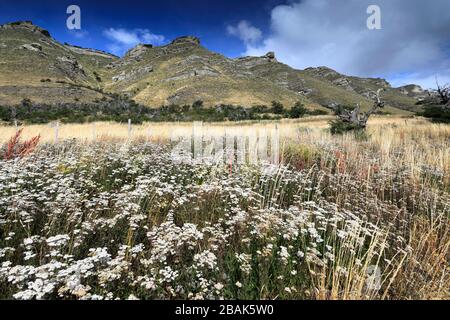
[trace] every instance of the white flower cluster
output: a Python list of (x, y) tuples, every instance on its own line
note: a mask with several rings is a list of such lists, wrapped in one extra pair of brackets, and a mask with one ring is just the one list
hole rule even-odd
[[(396, 255), (387, 256), (387, 252), (397, 252), (406, 246), (401, 235), (388, 233), (387, 212), (393, 212), (393, 204), (365, 196), (359, 185), (350, 178), (319, 170), (299, 171), (280, 166), (278, 173), (265, 174), (263, 166), (239, 167), (230, 175), (228, 168), (220, 168), (199, 163), (184, 164), (173, 163), (168, 146), (136, 144), (125, 147), (111, 143), (83, 145), (70, 142), (57, 146), (46, 146), (27, 160), (0, 162), (0, 260), (0, 298), (31, 299), (73, 298), (80, 299), (149, 299), (184, 298), (195, 299), (240, 298), (239, 294), (251, 291), (271, 298), (283, 293), (287, 297), (307, 291), (310, 282), (304, 278), (331, 267), (344, 277), (350, 272), (346, 265), (349, 257), (359, 262), (355, 267), (362, 269), (368, 262), (377, 261), (379, 257), (392, 259)], [(336, 196), (338, 188), (355, 189), (354, 197), (341, 202)], [(437, 210), (450, 202), (445, 195), (432, 203)]]

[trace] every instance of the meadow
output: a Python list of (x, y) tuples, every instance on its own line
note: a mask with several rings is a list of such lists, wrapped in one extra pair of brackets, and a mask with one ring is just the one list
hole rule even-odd
[[(23, 140), (40, 134), (40, 141), (35, 150), (22, 157), (0, 160), (0, 299), (373, 299), (450, 299), (450, 125), (432, 123), (424, 119), (377, 116), (370, 119), (366, 134), (331, 135), (327, 129), (329, 117), (318, 117), (276, 122), (280, 137), (280, 164), (275, 167), (267, 163), (229, 164), (209, 164), (196, 161), (179, 163), (171, 157), (170, 135), (175, 130), (192, 133), (192, 123), (146, 123), (128, 128), (127, 124), (106, 123), (61, 125), (55, 138), (55, 128), (48, 125), (34, 125), (23, 128)], [(208, 123), (207, 129), (214, 132), (242, 134), (274, 126), (273, 122)], [(17, 132), (14, 126), (2, 126), (0, 130), (1, 155), (6, 153), (8, 139)]]

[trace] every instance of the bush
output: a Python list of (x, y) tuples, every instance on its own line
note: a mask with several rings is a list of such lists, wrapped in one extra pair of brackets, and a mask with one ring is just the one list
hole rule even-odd
[(258, 105), (256, 106), (252, 106), (250, 110), (251, 110), (252, 113), (258, 114), (262, 114), (267, 113), (269, 112), (269, 108), (265, 105)]
[(32, 101), (28, 98), (24, 98), (25, 99), (22, 99), (21, 104), (24, 108), (25, 107), (31, 108), (32, 106)]
[(306, 114), (314, 116), (321, 115), (327, 115), (330, 113), (324, 110), (318, 109), (316, 110), (307, 110)]
[(98, 73), (94, 71), (93, 74), (97, 82), (102, 82), (102, 80)]
[(179, 113), (181, 110), (179, 106), (175, 104), (172, 104), (168, 106), (168, 112), (171, 113)]
[(446, 123), (450, 123), (450, 106), (440, 105), (427, 105), (429, 106), (424, 106), (424, 108), (422, 112), (418, 113), (419, 115), (432, 119), (433, 122)]
[(283, 104), (277, 101), (272, 101), (272, 112), (276, 114), (283, 114), (284, 110), (284, 108)]
[(204, 108), (201, 100), (195, 101), (192, 106), (187, 104), (182, 106), (174, 104), (155, 108), (151, 108), (140, 105), (130, 98), (117, 94), (109, 94), (90, 103), (81, 102), (77, 96), (74, 103), (43, 104), (33, 102), (25, 97), (20, 104), (13, 106), (0, 106), (0, 120), (12, 124), (16, 120), (22, 122), (40, 124), (58, 120), (64, 123), (82, 123), (96, 121), (108, 121), (127, 122), (128, 119), (132, 119), (133, 123), (140, 123), (146, 121), (162, 122), (167, 121), (207, 121), (216, 122), (220, 121), (267, 120), (277, 120), (286, 117), (299, 117), (310, 112), (300, 103), (296, 104), (292, 110), (284, 110), (282, 103), (274, 102), (275, 109), (278, 113), (272, 114), (273, 110), (263, 105), (249, 107), (227, 104), (220, 104), (213, 108)]
[(307, 110), (301, 102), (297, 102), (289, 111), (288, 113), (290, 118), (300, 118), (304, 116), (306, 114)]
[(336, 119), (329, 122), (330, 126), (330, 130), (331, 134), (335, 135), (338, 134), (343, 134), (350, 131), (356, 130), (360, 130), (361, 129), (357, 126), (353, 124), (345, 122), (339, 119)]
[(192, 104), (192, 108), (195, 110), (199, 110), (203, 108), (203, 102), (202, 100), (198, 100), (196, 101)]
[(334, 109), (334, 114), (336, 115), (340, 115), (345, 110), (352, 111), (356, 108), (353, 106), (339, 105), (335, 108)]
[(345, 122), (339, 119), (334, 120), (330, 121), (330, 130), (331, 134), (336, 135), (341, 135), (347, 133), (352, 133), (355, 140), (358, 141), (366, 141), (368, 140), (370, 136), (366, 131), (365, 129), (358, 126), (357, 125)]

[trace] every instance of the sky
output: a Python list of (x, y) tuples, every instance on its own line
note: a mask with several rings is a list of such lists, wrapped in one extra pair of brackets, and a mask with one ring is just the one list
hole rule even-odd
[[(239, 0), (146, 0), (109, 1), (65, 0), (52, 1), (26, 0), (0, 0), (0, 24), (21, 20), (28, 20), (50, 31), (53, 37), (59, 41), (102, 50), (121, 55), (139, 43), (150, 43), (156, 45), (164, 45), (179, 36), (194, 35), (200, 38), (202, 45), (211, 50), (232, 58), (247, 55), (263, 55), (269, 51), (274, 51), (278, 60), (298, 69), (309, 67), (326, 66), (348, 75), (386, 78), (393, 86), (415, 83), (427, 88), (435, 87), (436, 76), (440, 83), (450, 82), (450, 0)], [(66, 22), (70, 15), (66, 12), (69, 5), (77, 5), (81, 11), (81, 30), (68, 30)], [(375, 29), (368, 29), (367, 20), (378, 25)], [(370, 5), (376, 5), (379, 11), (367, 10)]]

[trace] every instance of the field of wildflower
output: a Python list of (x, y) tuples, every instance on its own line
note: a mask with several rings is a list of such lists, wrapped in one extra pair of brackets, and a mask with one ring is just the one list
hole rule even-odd
[(41, 141), (25, 141), (18, 157), (6, 141), (0, 152), (0, 299), (379, 299), (449, 299), (450, 277), (450, 126), (433, 124), (421, 119), (400, 120), (389, 123), (381, 121), (369, 124), (368, 133), (363, 137), (351, 134), (332, 136), (323, 128), (314, 124), (298, 126), (291, 124), (290, 134), (282, 139), (279, 166), (265, 164), (213, 165), (200, 162), (177, 162), (171, 155), (171, 142), (164, 140), (135, 139), (126, 141), (116, 139)]

